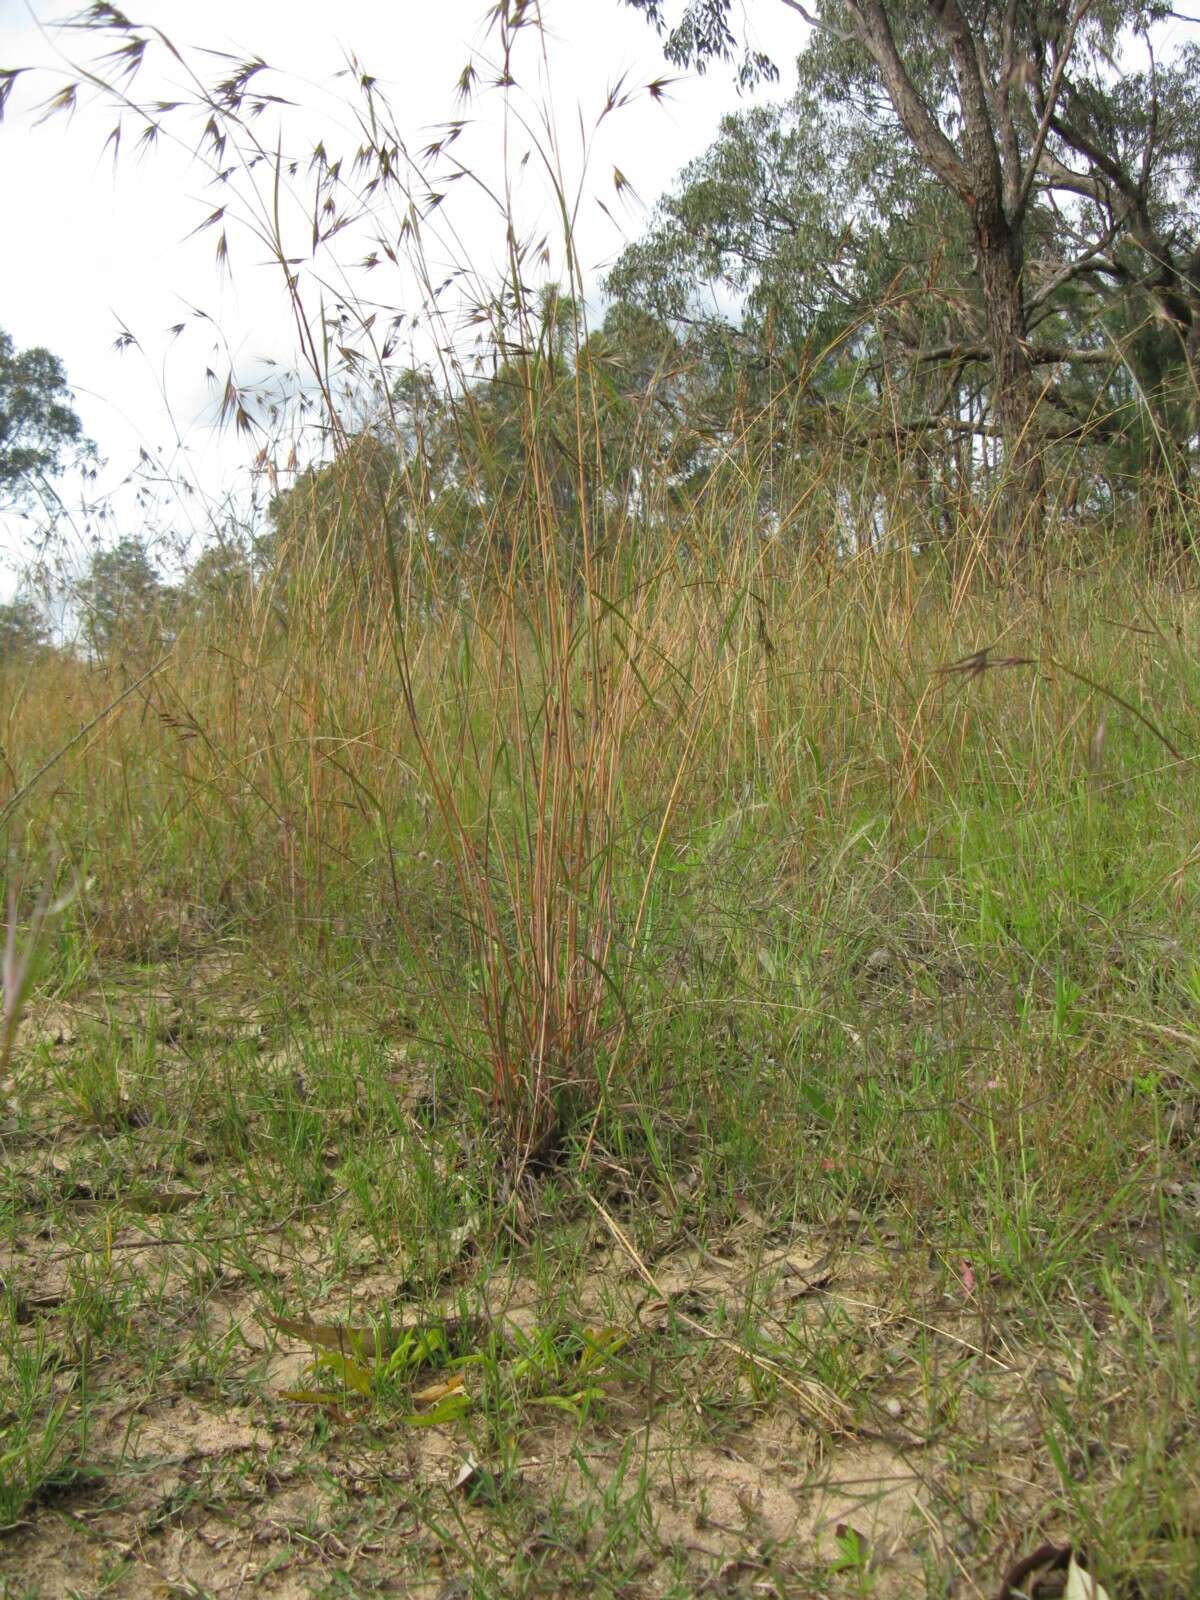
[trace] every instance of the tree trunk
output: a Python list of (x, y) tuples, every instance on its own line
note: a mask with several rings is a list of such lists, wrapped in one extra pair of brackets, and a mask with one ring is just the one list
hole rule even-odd
[(1037, 400), (1035, 382), (1026, 344), (1027, 328), (1021, 278), (1022, 252), (1020, 235), (1011, 228), (999, 204), (986, 210), (977, 205), (973, 218), (988, 341), (993, 367), (993, 402), (996, 421), (1002, 432), (1005, 446), (1005, 483), (999, 506), (1002, 526), (1013, 554), (1037, 541), (1044, 509), (1045, 473), (1034, 416)]
[(1007, 95), (988, 83), (981, 38), (974, 36), (957, 0), (927, 0), (937, 37), (948, 54), (961, 122), (953, 142), (915, 85), (895, 40), (888, 0), (840, 0), (853, 34), (874, 60), (898, 118), (926, 166), (968, 209), (976, 245), (989, 351), (993, 361), (993, 407), (1005, 444), (1005, 488), (999, 508), (1010, 549), (1033, 544), (1040, 529), (1044, 494), (1044, 470), (1033, 422), (1036, 392), (1025, 340), (1027, 329), (1022, 288), (1024, 224), (1032, 178), (1022, 167), (1014, 125), (1007, 111)]

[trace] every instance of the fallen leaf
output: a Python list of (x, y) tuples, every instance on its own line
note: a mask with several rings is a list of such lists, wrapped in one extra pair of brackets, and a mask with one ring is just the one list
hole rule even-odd
[(461, 1372), (453, 1373), (447, 1380), (429, 1386), (413, 1393), (412, 1397), (414, 1404), (425, 1406), (435, 1404), (452, 1395), (464, 1390), (465, 1375)]
[(480, 1224), (478, 1217), (472, 1217), (464, 1224), (450, 1231), (448, 1238), (450, 1259), (455, 1261), (475, 1251)]
[(645, 1300), (637, 1309), (636, 1314), (639, 1322), (643, 1327), (657, 1331), (665, 1326), (670, 1308), (670, 1301), (664, 1297)]
[(579, 1420), (593, 1403), (604, 1399), (604, 1390), (594, 1386), (565, 1395), (549, 1394), (530, 1396), (529, 1404), (549, 1407), (563, 1411)]
[(369, 1327), (356, 1327), (345, 1325), (328, 1325), (271, 1316), (264, 1319), (278, 1331), (304, 1342), (315, 1348), (353, 1354), (360, 1359), (389, 1354), (398, 1342), (400, 1335), (396, 1333), (391, 1340), (386, 1339), (381, 1330)]
[(1063, 1600), (1110, 1600), (1108, 1593), (1095, 1577), (1079, 1565), (1073, 1553), (1069, 1562)]
[(373, 1388), (372, 1375), (365, 1367), (347, 1357), (335, 1352), (330, 1351), (322, 1354), (318, 1359), (318, 1365), (333, 1372), (342, 1380), (346, 1387), (366, 1397), (371, 1396)]
[(428, 1410), (409, 1413), (400, 1419), (405, 1425), (416, 1427), (432, 1427), (441, 1426), (458, 1420), (471, 1409), (473, 1402), (472, 1397), (463, 1389), (451, 1394)]
[(471, 1317), (455, 1317), (418, 1323), (366, 1326), (328, 1324), (266, 1315), (262, 1319), (276, 1330), (318, 1349), (325, 1349), (352, 1355), (360, 1361), (388, 1358), (401, 1351), (435, 1353), (435, 1346), (453, 1350), (481, 1341), (487, 1331), (482, 1319)]
[(628, 1342), (628, 1334), (622, 1329), (612, 1326), (582, 1330), (584, 1349), (579, 1358), (579, 1370), (586, 1370), (599, 1364), (620, 1351)]

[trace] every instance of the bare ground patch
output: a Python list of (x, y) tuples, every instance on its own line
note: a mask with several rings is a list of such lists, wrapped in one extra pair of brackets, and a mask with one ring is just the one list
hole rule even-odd
[[(992, 1595), (1015, 1556), (1045, 1541), (1094, 1542), (1109, 1516), (1139, 1529), (1138, 1566), (1112, 1594), (1183, 1595), (1178, 1574), (1200, 1535), (1194, 1419), (1194, 1306), (1169, 1261), (1192, 1191), (1174, 1176), (1156, 1218), (1134, 1203), (1112, 1208), (1087, 1261), (1022, 1287), (935, 1213), (920, 1227), (900, 1186), (820, 1215), (714, 1192), (697, 1156), (664, 1181), (625, 1154), (497, 1202), (479, 1180), (479, 1151), (440, 1110), (429, 1064), (389, 1041), (364, 1056), (330, 1036), (281, 1035), (238, 1004), (209, 1032), (181, 1027), (167, 985), (151, 1007), (90, 1004), (34, 1022), (19, 1069), (21, 1101), (5, 1130), (6, 1433), (28, 1491), (0, 1545), (0, 1593), (13, 1596), (555, 1595)], [(474, 1319), (482, 1332), (461, 1358), (471, 1406), (438, 1426), (413, 1420), (416, 1389), (446, 1379), (449, 1359), (359, 1393), (344, 1372), (313, 1372), (314, 1347), (278, 1328), (279, 1319), (385, 1331)], [(601, 1330), (620, 1337), (593, 1377), (578, 1376), (580, 1343)], [(328, 1396), (315, 1405), (286, 1397), (306, 1388)]]

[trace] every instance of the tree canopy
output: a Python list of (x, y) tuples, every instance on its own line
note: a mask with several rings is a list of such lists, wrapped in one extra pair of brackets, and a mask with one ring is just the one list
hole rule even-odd
[(127, 535), (112, 546), (98, 549), (93, 554), (86, 574), (78, 589), (77, 600), (82, 610), (84, 633), (90, 648), (97, 655), (106, 655), (120, 638), (127, 637), (143, 640), (154, 631), (161, 605), (168, 596), (159, 570), (143, 540), (135, 535)]
[(39, 347), (18, 351), (11, 336), (0, 329), (0, 501), (19, 502), (33, 493), (38, 479), (60, 471), (68, 448), (83, 445), (82, 425), (73, 408), (65, 371), (59, 359), (46, 349)]
[(18, 595), (14, 599), (0, 604), (0, 665), (15, 658), (29, 656), (50, 644), (50, 632), (43, 614), (37, 604), (26, 596)]
[[(815, 0), (814, 8), (784, 0), (812, 32), (797, 32), (799, 88), (786, 106), (759, 107), (726, 122), (716, 143), (661, 206), (649, 238), (627, 252), (610, 281), (613, 290), (674, 319), (694, 317), (704, 284), (716, 279), (737, 302), (741, 333), (806, 353), (824, 349), (870, 354), (877, 374), (904, 374), (907, 393), (899, 427), (1001, 434), (1026, 490), (1038, 488), (1046, 443), (1098, 434), (1132, 439), (1137, 406), (1149, 404), (1152, 422), (1140, 441), (1189, 447), (1196, 425), (1191, 402), (1200, 371), (1200, 54), (1190, 45), (1161, 60), (1156, 29), (1166, 10), (1125, 0), (1052, 4), (1028, 0)], [(664, 32), (668, 58), (701, 69), (714, 58), (735, 59), (745, 80), (771, 72), (773, 64), (739, 47), (730, 0), (691, 0), (672, 29), (658, 0), (626, 0)]]

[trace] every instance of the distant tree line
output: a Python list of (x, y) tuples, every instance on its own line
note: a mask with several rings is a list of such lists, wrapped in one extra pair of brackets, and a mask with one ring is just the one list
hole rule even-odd
[[(763, 531), (786, 537), (793, 506), (832, 460), (856, 467), (829, 483), (831, 542), (854, 548), (889, 534), (880, 506), (895, 488), (909, 490), (904, 537), (941, 541), (984, 505), (1003, 508), (994, 528), (1014, 548), (1054, 537), (1047, 510), (1111, 522), (1132, 510), (1179, 540), (1194, 496), (1200, 405), (1200, 48), (1190, 40), (1165, 48), (1169, 8), (1159, 0), (683, 0), (625, 0), (659, 29), (670, 61), (697, 70), (727, 60), (747, 87), (778, 71), (738, 30), (773, 3), (797, 14), (796, 89), (723, 119), (709, 150), (687, 166), (608, 275), (598, 326), (569, 295), (548, 290), (496, 329), (487, 375), (449, 381), (417, 369), (383, 373), (372, 421), (276, 495), (256, 536), (214, 547), (177, 583), (168, 583), (137, 535), (96, 552), (74, 598), (88, 650), (102, 657), (124, 632), (167, 639), (196, 614), (270, 578), (278, 615), (287, 620), (289, 587), (316, 572), (343, 596), (385, 585), (396, 548), (434, 572), (468, 560), (505, 582), (537, 553), (572, 567), (603, 553), (614, 530), (646, 539), (733, 499), (713, 492), (728, 475)], [(60, 364), (45, 350), (21, 352), (0, 332), (0, 497), (24, 497), (82, 441)], [(0, 610), (0, 652), (46, 647), (46, 625), (34, 602), (22, 597)]]

